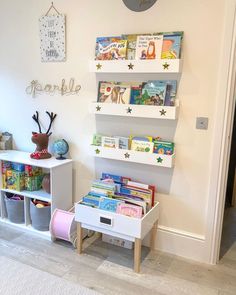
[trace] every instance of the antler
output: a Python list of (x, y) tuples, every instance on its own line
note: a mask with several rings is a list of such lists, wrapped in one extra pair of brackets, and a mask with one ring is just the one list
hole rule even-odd
[(49, 113), (47, 110), (46, 112), (50, 118), (50, 124), (46, 133), (47, 134), (48, 134), (51, 128), (52, 122), (53, 122), (57, 115), (58, 114), (53, 114), (53, 112)]
[(42, 133), (41, 128), (39, 121), (39, 115), (37, 110), (36, 112), (36, 116), (35, 113), (32, 117), (33, 119), (37, 124), (39, 128), (39, 132)]

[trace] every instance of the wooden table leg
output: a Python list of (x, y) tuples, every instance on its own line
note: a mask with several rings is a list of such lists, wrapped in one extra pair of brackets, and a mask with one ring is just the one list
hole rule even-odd
[(158, 225), (158, 221), (156, 221), (153, 225), (151, 232), (150, 239), (150, 248), (151, 250), (155, 250), (155, 244), (157, 232)]
[(82, 252), (83, 235), (83, 228), (81, 227), (81, 223), (78, 222), (77, 225), (77, 250), (78, 254), (81, 254)]
[(141, 246), (142, 240), (137, 238), (135, 238), (134, 249), (134, 270), (137, 274), (138, 273), (140, 272), (140, 268), (141, 254)]

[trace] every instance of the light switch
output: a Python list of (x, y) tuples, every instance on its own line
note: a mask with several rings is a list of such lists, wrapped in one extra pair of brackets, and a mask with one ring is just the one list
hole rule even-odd
[(207, 130), (208, 128), (208, 118), (206, 117), (197, 117), (196, 120), (196, 129), (200, 129)]

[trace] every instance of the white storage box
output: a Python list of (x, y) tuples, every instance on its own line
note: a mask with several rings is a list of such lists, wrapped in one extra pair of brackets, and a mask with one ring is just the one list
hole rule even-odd
[(102, 241), (103, 241), (110, 244), (118, 246), (129, 249), (133, 249), (133, 242), (123, 239), (112, 236), (111, 235), (103, 234), (102, 237)]

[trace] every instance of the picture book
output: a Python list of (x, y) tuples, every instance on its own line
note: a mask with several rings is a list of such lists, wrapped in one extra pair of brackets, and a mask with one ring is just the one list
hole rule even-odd
[(130, 196), (138, 198), (146, 202), (150, 209), (153, 203), (154, 194), (152, 189), (145, 190), (140, 188), (133, 187), (125, 185), (121, 187), (121, 194), (124, 194), (128, 196), (126, 197)]
[(94, 134), (93, 137), (92, 145), (99, 146), (101, 146), (102, 142), (102, 135), (98, 134)]
[(156, 59), (160, 59), (161, 57), (162, 45), (163, 39), (163, 35), (142, 35), (137, 37), (135, 59), (140, 60)]
[(83, 202), (89, 204), (94, 205), (92, 206), (97, 207), (99, 206), (99, 202), (100, 198), (89, 195), (85, 196), (82, 198), (82, 200)]
[(126, 59), (127, 41), (128, 40), (124, 40), (119, 36), (115, 37), (99, 37), (96, 39), (95, 56), (95, 60), (121, 60)]
[(100, 209), (108, 211), (115, 212), (116, 212), (118, 204), (120, 204), (122, 201), (114, 199), (103, 197), (101, 199), (100, 197), (99, 208)]
[(173, 142), (161, 141), (157, 141), (159, 140), (155, 141), (154, 139), (154, 147), (153, 152), (158, 154), (162, 154), (171, 155), (174, 153), (174, 144)]
[(153, 148), (154, 144), (153, 142), (145, 141), (136, 140), (132, 140), (131, 145), (131, 150), (139, 152), (153, 153)]
[(121, 203), (117, 206), (117, 210), (116, 213), (124, 215), (131, 217), (138, 218), (142, 218), (142, 207), (135, 205), (123, 203)]
[(142, 104), (142, 84), (141, 84), (137, 86), (131, 86), (130, 102), (130, 104)]
[(119, 175), (115, 175), (108, 173), (102, 173), (102, 179), (111, 179), (116, 183), (126, 184), (129, 180), (132, 180), (128, 177), (120, 176)]
[(141, 104), (145, 105), (149, 105), (164, 106), (165, 102), (166, 90), (166, 85), (165, 81), (160, 81), (156, 80), (158, 81), (150, 81), (143, 83), (142, 94), (142, 99)]
[(119, 139), (114, 137), (103, 136), (102, 139), (102, 147), (109, 148), (119, 148)]
[(121, 37), (125, 40), (127, 40), (127, 44), (126, 59), (129, 60), (134, 60), (135, 58), (136, 46), (137, 38), (138, 34), (129, 34), (127, 35), (122, 35)]
[(175, 105), (175, 101), (177, 88), (177, 81), (175, 80), (171, 80), (169, 81), (165, 81), (166, 85), (166, 93), (164, 103), (165, 106), (173, 106)]
[(163, 41), (161, 55), (161, 59), (179, 59), (180, 57), (181, 47), (182, 35), (178, 34), (171, 34), (169, 35), (164, 35), (163, 37)]
[(150, 136), (132, 136), (131, 134), (130, 138), (131, 142), (133, 140), (143, 141), (147, 141), (152, 142), (153, 138)]
[(98, 102), (107, 103), (125, 104), (129, 104), (130, 100), (130, 98), (131, 86), (127, 84), (123, 83), (102, 82), (101, 82), (99, 85), (98, 98)]
[(118, 138), (119, 142), (119, 149), (129, 149), (130, 143), (130, 139), (126, 137), (115, 136)]

